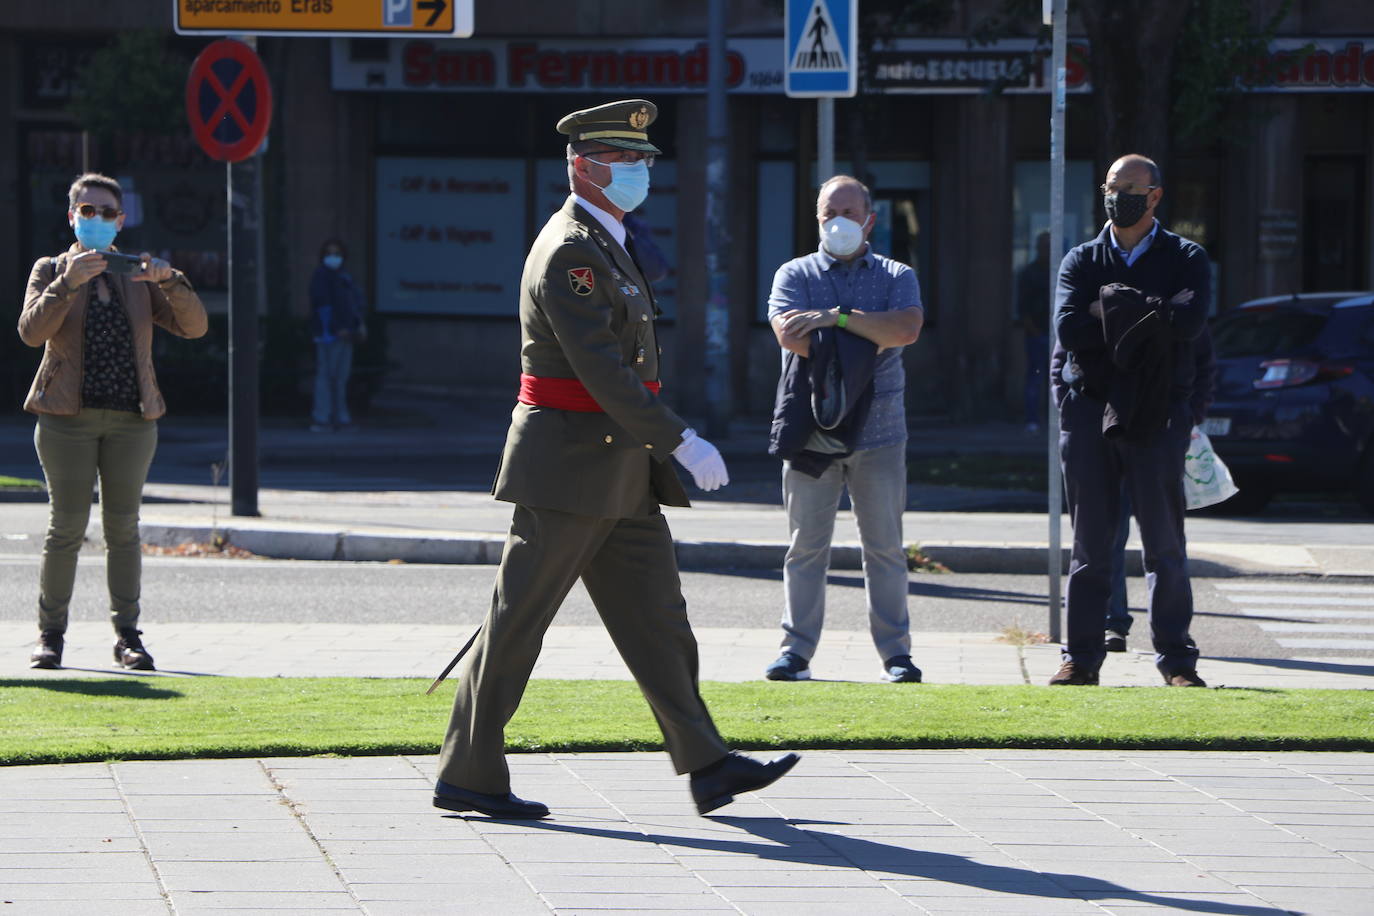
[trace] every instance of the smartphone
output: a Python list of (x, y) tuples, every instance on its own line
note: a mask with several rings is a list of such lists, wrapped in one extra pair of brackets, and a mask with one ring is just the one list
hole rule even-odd
[(113, 274), (135, 274), (144, 271), (144, 260), (139, 256), (104, 250), (98, 252), (104, 258), (107, 264), (107, 271)]

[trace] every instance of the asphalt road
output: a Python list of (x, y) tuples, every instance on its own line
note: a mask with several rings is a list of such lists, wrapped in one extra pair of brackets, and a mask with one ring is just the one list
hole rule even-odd
[[(487, 610), (495, 567), (146, 557), (142, 620), (153, 633), (159, 621), (477, 624)], [(1341, 592), (1291, 579), (1194, 580), (1196, 611), (1193, 634), (1206, 656), (1267, 658), (1318, 657), (1370, 659), (1374, 652), (1374, 616), (1374, 585), (1356, 584)], [(914, 632), (996, 632), (1013, 625), (1029, 631), (1047, 631), (1047, 583), (1042, 576), (951, 574), (913, 574), (910, 584), (912, 627)], [(780, 610), (781, 577), (775, 572), (721, 571), (682, 574), (692, 620), (700, 627), (776, 627)], [(0, 620), (33, 619), (39, 558), (27, 544), (7, 542), (0, 551)], [(836, 572), (829, 578), (827, 626), (846, 630), (867, 629), (861, 573)], [(105, 616), (103, 556), (90, 549), (82, 557), (72, 611), (75, 619), (100, 620)], [(560, 612), (556, 624), (589, 625), (598, 619), (582, 587), (576, 587)], [(1130, 580), (1130, 598), (1137, 624), (1130, 648), (1146, 650), (1143, 579)], [(1285, 646), (1296, 637), (1300, 646)]]

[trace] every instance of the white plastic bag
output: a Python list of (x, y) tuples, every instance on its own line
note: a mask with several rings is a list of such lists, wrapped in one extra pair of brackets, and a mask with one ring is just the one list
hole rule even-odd
[(1213, 450), (1208, 436), (1195, 426), (1192, 431), (1190, 444), (1185, 457), (1183, 480), (1187, 510), (1192, 510), (1215, 505), (1235, 495), (1239, 490), (1221, 458)]

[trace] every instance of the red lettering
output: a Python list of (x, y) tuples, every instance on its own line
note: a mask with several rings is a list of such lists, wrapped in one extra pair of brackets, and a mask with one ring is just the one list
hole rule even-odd
[(1307, 57), (1303, 63), (1303, 82), (1307, 84), (1329, 84), (1331, 80), (1331, 59), (1329, 53), (1322, 51), (1316, 51)]
[(537, 71), (539, 83), (544, 86), (557, 86), (566, 84), (565, 62), (561, 56), (556, 53), (547, 52), (539, 54)]
[(726, 82), (728, 86), (735, 87), (740, 85), (744, 80), (746, 68), (742, 55), (732, 51), (726, 54)]
[(431, 62), (434, 49), (429, 42), (412, 42), (403, 50), (403, 81), (408, 85), (424, 86), (430, 84), (433, 80), (433, 73)]
[(1066, 88), (1076, 88), (1085, 85), (1088, 79), (1088, 49), (1086, 45), (1078, 44), (1071, 44), (1066, 55)]
[(537, 52), (535, 44), (510, 44), (508, 52), (508, 81), (513, 88), (523, 86), (537, 62)]
[(613, 52), (599, 52), (592, 57), (591, 65), (593, 85), (599, 86), (606, 85), (614, 85), (620, 83), (618, 55)]
[(655, 85), (664, 86), (677, 86), (681, 81), (681, 58), (676, 52), (664, 52), (653, 55), (653, 81)]
[(643, 54), (635, 53), (626, 53), (624, 57), (624, 71), (623, 82), (628, 85), (643, 85), (649, 81), (649, 61)]
[(1374, 52), (1363, 56), (1362, 70), (1363, 80), (1365, 84), (1374, 86)]
[(1345, 50), (1334, 56), (1333, 63), (1333, 84), (1337, 86), (1356, 86), (1360, 84), (1361, 54), (1364, 47), (1360, 44), (1352, 42), (1347, 45)]
[(686, 56), (685, 65), (685, 82), (689, 85), (702, 86), (707, 82), (708, 74), (708, 65), (707, 48), (705, 43), (699, 43), (695, 49)]
[(568, 76), (567, 81), (569, 85), (582, 85), (585, 77), (585, 72), (588, 68), (588, 56), (584, 53), (572, 53), (567, 56)]

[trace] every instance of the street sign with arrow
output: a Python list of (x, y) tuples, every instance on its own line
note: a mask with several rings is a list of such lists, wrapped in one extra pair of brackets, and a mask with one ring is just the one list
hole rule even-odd
[(422, 34), (437, 37), (470, 37), (473, 32), (473, 0), (295, 0), (267, 3), (225, 3), (218, 0), (173, 0), (175, 32), (185, 35), (224, 35), (378, 37)]

